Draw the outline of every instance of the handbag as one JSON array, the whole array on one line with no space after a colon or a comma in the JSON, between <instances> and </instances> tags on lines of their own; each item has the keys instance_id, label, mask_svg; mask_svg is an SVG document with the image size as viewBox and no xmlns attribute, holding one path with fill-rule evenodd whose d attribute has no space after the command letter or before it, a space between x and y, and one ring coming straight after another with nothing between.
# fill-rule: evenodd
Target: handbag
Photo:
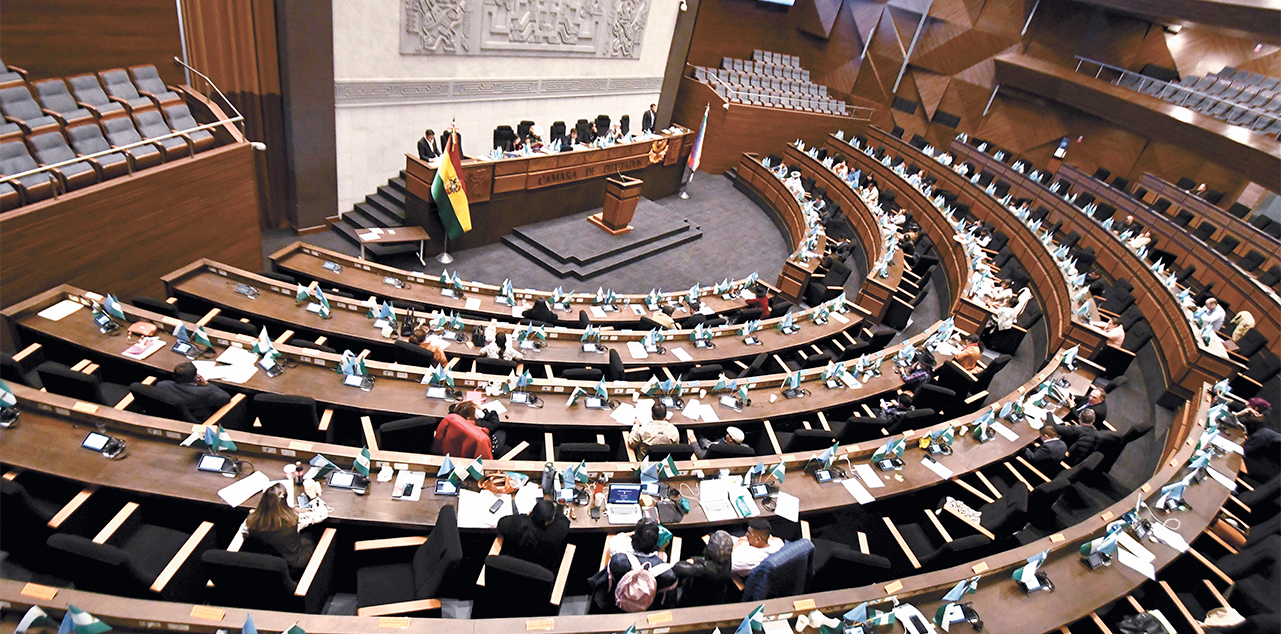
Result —
<instances>
[{"instance_id":1,"label":"handbag","mask_svg":"<svg viewBox=\"0 0 1281 634\"><path fill-rule=\"evenodd\" d=\"M1159 619L1150 613L1146 612L1125 617L1117 626L1118 630L1121 634L1168 634Z\"/></svg>"},{"instance_id":2,"label":"handbag","mask_svg":"<svg viewBox=\"0 0 1281 634\"><path fill-rule=\"evenodd\" d=\"M138 321L131 324L127 331L127 336L130 341L147 337L154 336L158 331L158 327L153 323L146 321Z\"/></svg>"},{"instance_id":3,"label":"handbag","mask_svg":"<svg viewBox=\"0 0 1281 634\"><path fill-rule=\"evenodd\" d=\"M518 488L506 474L497 473L488 475L480 482L480 488L489 491L498 495L503 495L516 492Z\"/></svg>"},{"instance_id":4,"label":"handbag","mask_svg":"<svg viewBox=\"0 0 1281 634\"><path fill-rule=\"evenodd\" d=\"M407 338L411 336L416 326L416 317L414 307L409 307L401 324L400 331L400 337Z\"/></svg>"}]
</instances>

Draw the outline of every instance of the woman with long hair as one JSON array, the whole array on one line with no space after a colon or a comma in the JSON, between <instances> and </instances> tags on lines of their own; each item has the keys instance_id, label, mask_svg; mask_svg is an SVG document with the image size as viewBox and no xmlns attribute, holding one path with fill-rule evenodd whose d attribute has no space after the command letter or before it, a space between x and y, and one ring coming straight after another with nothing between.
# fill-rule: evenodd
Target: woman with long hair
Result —
<instances>
[{"instance_id":1,"label":"woman with long hair","mask_svg":"<svg viewBox=\"0 0 1281 634\"><path fill-rule=\"evenodd\" d=\"M250 540L259 542L277 553L288 562L291 570L300 573L308 564L315 546L313 541L301 535L300 531L310 525L313 521L309 514L299 514L287 504L287 490L283 484L275 484L262 493L258 506L249 516L242 526L241 531L246 532Z\"/></svg>"}]
</instances>

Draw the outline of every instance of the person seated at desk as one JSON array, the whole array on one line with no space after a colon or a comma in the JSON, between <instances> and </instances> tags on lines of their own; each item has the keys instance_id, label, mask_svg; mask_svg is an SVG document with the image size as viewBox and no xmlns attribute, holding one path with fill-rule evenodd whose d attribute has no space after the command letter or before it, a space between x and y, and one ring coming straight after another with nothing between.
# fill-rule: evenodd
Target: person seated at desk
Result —
<instances>
[{"instance_id":1,"label":"person seated at desk","mask_svg":"<svg viewBox=\"0 0 1281 634\"><path fill-rule=\"evenodd\" d=\"M735 542L734 537L724 530L716 530L710 536L702 555L689 558L675 563L674 569L680 584L678 604L685 607L708 605L716 605L724 602L732 572L732 554Z\"/></svg>"},{"instance_id":2,"label":"person seated at desk","mask_svg":"<svg viewBox=\"0 0 1281 634\"><path fill-rule=\"evenodd\" d=\"M551 325L555 325L559 319L556 314L550 307L547 301L543 299L536 299L532 307L523 313L522 318Z\"/></svg>"},{"instance_id":3,"label":"person seated at desk","mask_svg":"<svg viewBox=\"0 0 1281 634\"><path fill-rule=\"evenodd\" d=\"M1150 231L1146 230L1133 237L1126 243L1128 247L1133 250L1137 250L1151 243L1152 240Z\"/></svg>"},{"instance_id":4,"label":"person seated at desk","mask_svg":"<svg viewBox=\"0 0 1281 634\"><path fill-rule=\"evenodd\" d=\"M502 446L496 423L477 420L477 407L472 401L463 401L452 406L450 413L442 419L434 434L432 453L438 455L451 455L455 457L493 459L494 446Z\"/></svg>"},{"instance_id":5,"label":"person seated at desk","mask_svg":"<svg viewBox=\"0 0 1281 634\"><path fill-rule=\"evenodd\" d=\"M869 176L867 184L860 190L859 195L868 206L875 206L879 204L880 195L875 178Z\"/></svg>"},{"instance_id":6,"label":"person seated at desk","mask_svg":"<svg viewBox=\"0 0 1281 634\"><path fill-rule=\"evenodd\" d=\"M799 171L791 171L784 183L785 187L798 201L802 199L805 193L802 183L801 174Z\"/></svg>"},{"instance_id":7,"label":"person seated at desk","mask_svg":"<svg viewBox=\"0 0 1281 634\"><path fill-rule=\"evenodd\" d=\"M570 127L566 135L561 137L561 151L572 151L579 142L578 132L576 128Z\"/></svg>"},{"instance_id":8,"label":"person seated at desk","mask_svg":"<svg viewBox=\"0 0 1281 634\"><path fill-rule=\"evenodd\" d=\"M1225 311L1214 297L1209 297L1204 302L1202 307L1193 313L1194 319L1197 319L1201 327L1209 327L1212 331L1217 333L1222 327L1225 320Z\"/></svg>"},{"instance_id":9,"label":"person seated at desk","mask_svg":"<svg viewBox=\"0 0 1281 634\"><path fill-rule=\"evenodd\" d=\"M714 446L733 446L742 445L745 439L745 435L742 430L733 426L726 428L726 433L723 438L716 440L705 438L699 438L693 447L694 454L701 459L705 457L710 449Z\"/></svg>"},{"instance_id":10,"label":"person seated at desk","mask_svg":"<svg viewBox=\"0 0 1281 634\"><path fill-rule=\"evenodd\" d=\"M1095 415L1094 410L1084 410L1076 424L1065 424L1052 426L1062 440L1068 446L1066 462L1071 465L1076 465L1083 461L1099 447L1099 430L1094 427Z\"/></svg>"},{"instance_id":11,"label":"person seated at desk","mask_svg":"<svg viewBox=\"0 0 1281 634\"><path fill-rule=\"evenodd\" d=\"M963 163L956 164L952 166L952 170L956 173L964 177L968 178L973 169L968 162L961 162Z\"/></svg>"},{"instance_id":12,"label":"person seated at desk","mask_svg":"<svg viewBox=\"0 0 1281 634\"><path fill-rule=\"evenodd\" d=\"M500 519L497 525L498 534L503 538L502 554L538 564L546 568L555 569L560 559L560 554L570 528L569 519L562 513L558 513L554 502L547 499L539 499L528 514L514 514Z\"/></svg>"},{"instance_id":13,"label":"person seated at desk","mask_svg":"<svg viewBox=\"0 0 1281 634\"><path fill-rule=\"evenodd\" d=\"M288 492L283 484L274 484L262 493L259 503L240 527L240 532L246 535L252 545L255 541L263 546L263 550L271 550L286 560L292 573L301 573L309 562L315 547L315 541L301 535L300 531L318 521L321 516L311 511L297 512L286 503Z\"/></svg>"},{"instance_id":14,"label":"person seated at desk","mask_svg":"<svg viewBox=\"0 0 1281 634\"><path fill-rule=\"evenodd\" d=\"M1122 222L1114 223L1112 230L1113 232L1119 235L1136 226L1133 215L1127 214Z\"/></svg>"},{"instance_id":15,"label":"person seated at desk","mask_svg":"<svg viewBox=\"0 0 1281 634\"><path fill-rule=\"evenodd\" d=\"M835 175L845 181L850 171L846 162L843 158L835 162L831 169L831 170Z\"/></svg>"},{"instance_id":16,"label":"person seated at desk","mask_svg":"<svg viewBox=\"0 0 1281 634\"><path fill-rule=\"evenodd\" d=\"M913 392L906 390L899 392L895 401L881 400L878 416L886 421L886 427L892 427L905 414L916 409L913 405Z\"/></svg>"},{"instance_id":17,"label":"person seated at desk","mask_svg":"<svg viewBox=\"0 0 1281 634\"><path fill-rule=\"evenodd\" d=\"M487 344L480 348L478 352L488 358L493 359L501 359L509 361L523 359L523 354L512 347L510 339L506 333L497 333L495 328L492 324L487 326L484 335Z\"/></svg>"},{"instance_id":18,"label":"person seated at desk","mask_svg":"<svg viewBox=\"0 0 1281 634\"><path fill-rule=\"evenodd\" d=\"M424 161L429 161L441 156L441 151L436 140L434 130L428 129L424 132L424 137L418 141L417 145L419 158Z\"/></svg>"},{"instance_id":19,"label":"person seated at desk","mask_svg":"<svg viewBox=\"0 0 1281 634\"><path fill-rule=\"evenodd\" d=\"M667 564L659 549L659 524L650 519L642 519L631 536L631 552L619 552L612 555L605 569L593 576L589 582L593 589L591 611L595 613L670 609L676 605L678 579L673 567ZM638 605L628 599L629 593L624 593L624 602L620 605L616 591L619 583L626 574L638 566L647 567L655 574L657 584L650 603L646 605Z\"/></svg>"},{"instance_id":20,"label":"person seated at desk","mask_svg":"<svg viewBox=\"0 0 1281 634\"><path fill-rule=\"evenodd\" d=\"M154 386L176 402L186 407L189 413L198 420L206 420L222 407L229 403L231 398L227 392L218 386L208 384L204 378L198 374L196 366L190 362L183 362L174 367L174 380L161 380Z\"/></svg>"},{"instance_id":21,"label":"person seated at desk","mask_svg":"<svg viewBox=\"0 0 1281 634\"><path fill-rule=\"evenodd\" d=\"M993 317L993 324L992 329L996 331L1006 330L1013 328L1026 305L1030 297L1031 293L1026 288L1021 291L1017 297L1012 297L1006 300L1004 304L995 310Z\"/></svg>"},{"instance_id":22,"label":"person seated at desk","mask_svg":"<svg viewBox=\"0 0 1281 634\"><path fill-rule=\"evenodd\" d=\"M1281 433L1268 426L1268 418L1271 413L1271 403L1264 398L1254 397L1249 399L1244 407L1236 413L1237 419L1246 429L1247 437L1242 445L1244 461L1250 477L1257 482L1266 482L1277 475L1281 456L1278 451L1281 446Z\"/></svg>"},{"instance_id":23,"label":"person seated at desk","mask_svg":"<svg viewBox=\"0 0 1281 634\"><path fill-rule=\"evenodd\" d=\"M1049 466L1055 466L1067 456L1068 450L1067 444L1059 437L1059 433L1054 426L1047 425L1041 428L1040 436L1041 444L1034 449L1030 447L1024 449L1022 454L1024 458L1038 468Z\"/></svg>"},{"instance_id":24,"label":"person seated at desk","mask_svg":"<svg viewBox=\"0 0 1281 634\"><path fill-rule=\"evenodd\" d=\"M676 323L672 316L674 309L672 306L661 306L652 312L650 319L657 323L664 329L673 329L677 327Z\"/></svg>"},{"instance_id":25,"label":"person seated at desk","mask_svg":"<svg viewBox=\"0 0 1281 634\"><path fill-rule=\"evenodd\" d=\"M945 166L951 166L954 159L950 153L945 152L934 157L938 162Z\"/></svg>"},{"instance_id":26,"label":"person seated at desk","mask_svg":"<svg viewBox=\"0 0 1281 634\"><path fill-rule=\"evenodd\" d=\"M1095 419L1092 423L1101 429L1107 414L1106 393L1101 389L1092 387L1086 395L1075 397L1074 402L1068 413L1063 416L1063 421L1070 422L1078 420L1085 411L1093 411Z\"/></svg>"},{"instance_id":27,"label":"person seated at desk","mask_svg":"<svg viewBox=\"0 0 1281 634\"><path fill-rule=\"evenodd\" d=\"M675 426L667 420L668 414L666 407L660 402L656 401L651 408L651 419L643 423L638 417L627 437L627 445L636 450L639 458L644 456L650 446L679 443L679 432Z\"/></svg>"},{"instance_id":28,"label":"person seated at desk","mask_svg":"<svg viewBox=\"0 0 1281 634\"><path fill-rule=\"evenodd\" d=\"M785 544L783 540L772 535L769 522L760 516L750 520L748 530L745 536L737 539L733 547L731 557L731 571L734 577L744 581L757 566L769 556L780 550Z\"/></svg>"},{"instance_id":29,"label":"person seated at desk","mask_svg":"<svg viewBox=\"0 0 1281 634\"><path fill-rule=\"evenodd\" d=\"M978 334L967 335L963 340L965 344L957 354L953 356L952 360L968 372L973 372L977 366L982 354L982 348Z\"/></svg>"},{"instance_id":30,"label":"person seated at desk","mask_svg":"<svg viewBox=\"0 0 1281 634\"><path fill-rule=\"evenodd\" d=\"M621 127L618 123L614 123L610 129L606 136L606 140L611 143L617 143L624 140L624 136L621 131Z\"/></svg>"},{"instance_id":31,"label":"person seated at desk","mask_svg":"<svg viewBox=\"0 0 1281 634\"><path fill-rule=\"evenodd\" d=\"M1116 347L1121 347L1125 339L1125 331L1121 324L1112 322L1110 318L1099 320L1089 322L1091 326L1103 332L1109 345Z\"/></svg>"},{"instance_id":32,"label":"person seated at desk","mask_svg":"<svg viewBox=\"0 0 1281 634\"><path fill-rule=\"evenodd\" d=\"M929 350L923 349L917 352L914 362L910 365L899 369L900 375L904 383L905 390L913 392L930 381L936 362L935 358Z\"/></svg>"},{"instance_id":33,"label":"person seated at desk","mask_svg":"<svg viewBox=\"0 0 1281 634\"><path fill-rule=\"evenodd\" d=\"M747 308L759 308L762 312L762 318L768 317L770 310L770 301L769 290L763 283L757 282L750 290L754 297L751 299L746 300Z\"/></svg>"},{"instance_id":34,"label":"person seated at desk","mask_svg":"<svg viewBox=\"0 0 1281 634\"><path fill-rule=\"evenodd\" d=\"M408 339L408 342L426 350L431 352L436 363L445 366L448 361L442 349L434 343L429 340L430 334L424 327L418 327L413 331Z\"/></svg>"},{"instance_id":35,"label":"person seated at desk","mask_svg":"<svg viewBox=\"0 0 1281 634\"><path fill-rule=\"evenodd\" d=\"M1256 321L1251 312L1242 310L1236 313L1232 319L1227 322L1233 328L1230 336L1233 341L1238 341L1245 336L1248 332L1256 326Z\"/></svg>"}]
</instances>

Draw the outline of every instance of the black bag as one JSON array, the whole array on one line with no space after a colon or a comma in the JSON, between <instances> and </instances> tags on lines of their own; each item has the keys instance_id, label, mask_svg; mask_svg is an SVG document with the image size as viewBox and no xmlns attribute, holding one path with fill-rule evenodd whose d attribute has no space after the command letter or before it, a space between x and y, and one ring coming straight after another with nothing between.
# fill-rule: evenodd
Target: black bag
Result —
<instances>
[{"instance_id":1,"label":"black bag","mask_svg":"<svg viewBox=\"0 0 1281 634\"><path fill-rule=\"evenodd\" d=\"M474 326L471 337L473 345L480 349L487 344L484 334L484 330L479 326Z\"/></svg>"},{"instance_id":2,"label":"black bag","mask_svg":"<svg viewBox=\"0 0 1281 634\"><path fill-rule=\"evenodd\" d=\"M1141 613L1125 617L1117 626L1118 631L1122 634L1168 634L1157 618L1147 613Z\"/></svg>"},{"instance_id":3,"label":"black bag","mask_svg":"<svg viewBox=\"0 0 1281 634\"><path fill-rule=\"evenodd\" d=\"M406 338L411 336L416 326L416 318L414 308L409 307L400 328L400 336Z\"/></svg>"}]
</instances>

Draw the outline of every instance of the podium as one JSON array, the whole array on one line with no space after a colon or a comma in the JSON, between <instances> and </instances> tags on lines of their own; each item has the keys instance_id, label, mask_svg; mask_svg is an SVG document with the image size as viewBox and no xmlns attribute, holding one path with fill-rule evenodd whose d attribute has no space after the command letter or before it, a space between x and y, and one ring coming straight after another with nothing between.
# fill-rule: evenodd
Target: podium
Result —
<instances>
[{"instance_id":1,"label":"podium","mask_svg":"<svg viewBox=\"0 0 1281 634\"><path fill-rule=\"evenodd\" d=\"M606 178L606 196L602 212L588 217L589 221L614 236L622 235L632 230L630 224L639 201L643 181L622 174Z\"/></svg>"}]
</instances>

